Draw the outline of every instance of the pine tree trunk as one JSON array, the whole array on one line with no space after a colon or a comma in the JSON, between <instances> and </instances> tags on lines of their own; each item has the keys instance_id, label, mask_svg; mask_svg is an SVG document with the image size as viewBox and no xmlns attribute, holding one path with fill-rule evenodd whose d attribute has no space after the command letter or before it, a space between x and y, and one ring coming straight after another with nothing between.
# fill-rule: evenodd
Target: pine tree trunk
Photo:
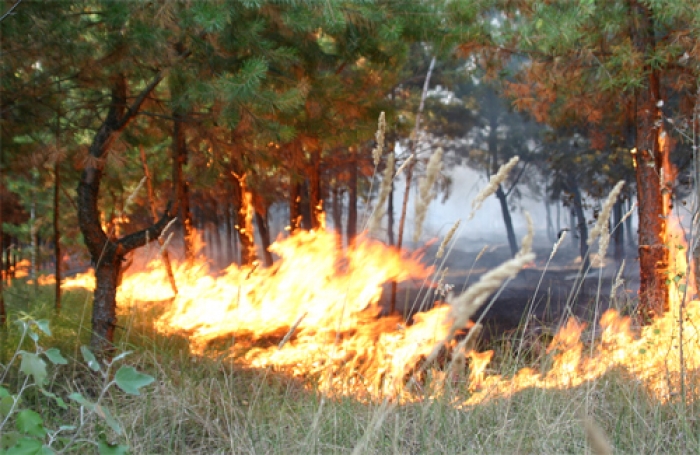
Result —
<instances>
[{"instance_id":1,"label":"pine tree trunk","mask_svg":"<svg viewBox=\"0 0 700 455\"><path fill-rule=\"evenodd\" d=\"M32 198L30 210L30 259L31 257L30 271L29 275L34 284L34 288L37 289L38 265L39 255L38 248L39 250L37 219L37 209L36 192L32 191ZM36 177L33 177L33 185L36 189L37 181Z\"/></svg>"},{"instance_id":2,"label":"pine tree trunk","mask_svg":"<svg viewBox=\"0 0 700 455\"><path fill-rule=\"evenodd\" d=\"M357 198L358 194L357 190L358 180L358 152L356 147L350 147L350 176L348 184L348 193L349 197L346 233L347 243L348 247L354 246L357 234Z\"/></svg>"},{"instance_id":3,"label":"pine tree trunk","mask_svg":"<svg viewBox=\"0 0 700 455\"><path fill-rule=\"evenodd\" d=\"M267 217L267 214L263 215L256 211L255 215L256 219L256 222L260 236L263 250L263 256L266 267L271 267L273 264L273 259L272 254L269 250L271 243L271 239Z\"/></svg>"},{"instance_id":4,"label":"pine tree trunk","mask_svg":"<svg viewBox=\"0 0 700 455\"><path fill-rule=\"evenodd\" d=\"M230 209L230 204L226 200L223 205L223 213L225 233L225 258L227 263L234 262L233 256L232 235L233 237Z\"/></svg>"},{"instance_id":5,"label":"pine tree trunk","mask_svg":"<svg viewBox=\"0 0 700 455\"><path fill-rule=\"evenodd\" d=\"M388 244L392 246L395 244L394 229L394 198L395 188L394 181L392 178L387 204L387 234ZM395 175L395 168L393 174L391 175Z\"/></svg>"},{"instance_id":6,"label":"pine tree trunk","mask_svg":"<svg viewBox=\"0 0 700 455\"><path fill-rule=\"evenodd\" d=\"M614 246L614 258L619 265L623 259L625 254L624 239L624 226L622 225L623 209L623 201L617 200L613 207L613 216L614 230L612 234Z\"/></svg>"},{"instance_id":7,"label":"pine tree trunk","mask_svg":"<svg viewBox=\"0 0 700 455\"><path fill-rule=\"evenodd\" d=\"M186 139L183 118L182 114L176 110L173 114L174 119L172 153L173 155L173 183L176 189L176 203L179 220L182 227L185 258L188 263L192 263L194 259L193 243L194 239L194 235L189 198L189 190L188 185L184 178L184 172L183 168L187 165L188 159L188 154L186 148Z\"/></svg>"},{"instance_id":8,"label":"pine tree trunk","mask_svg":"<svg viewBox=\"0 0 700 455\"><path fill-rule=\"evenodd\" d=\"M338 250L341 251L343 246L343 239L342 232L343 234L342 223L342 211L341 194L340 189L337 182L336 182L332 189L331 201L334 230L335 232L337 242Z\"/></svg>"},{"instance_id":9,"label":"pine tree trunk","mask_svg":"<svg viewBox=\"0 0 700 455\"><path fill-rule=\"evenodd\" d=\"M312 213L310 199L310 186L308 180L304 180L304 182L300 186L300 203L301 225L303 229L308 230L312 229L313 225L312 220Z\"/></svg>"},{"instance_id":10,"label":"pine tree trunk","mask_svg":"<svg viewBox=\"0 0 700 455\"><path fill-rule=\"evenodd\" d=\"M217 264L222 264L223 262L225 253L223 252L221 235L220 228L221 222L219 210L219 205L217 201L216 196L213 196L212 199L213 208L212 212L213 222L213 243L216 253L214 257Z\"/></svg>"},{"instance_id":11,"label":"pine tree trunk","mask_svg":"<svg viewBox=\"0 0 700 455\"><path fill-rule=\"evenodd\" d=\"M311 159L311 163L309 177L309 208L310 228L316 230L322 227L323 223L323 204L321 196L321 181L320 158L320 151L313 151Z\"/></svg>"},{"instance_id":12,"label":"pine tree trunk","mask_svg":"<svg viewBox=\"0 0 700 455\"><path fill-rule=\"evenodd\" d=\"M556 232L554 231L554 227L551 210L551 205L546 195L544 201L545 209L546 213L547 233L548 239L552 242L556 242Z\"/></svg>"},{"instance_id":13,"label":"pine tree trunk","mask_svg":"<svg viewBox=\"0 0 700 455\"><path fill-rule=\"evenodd\" d=\"M55 312L60 315L61 305L61 298L62 290L61 286L62 276L62 260L61 253L60 230L59 222L60 218L60 190L61 186L60 163L60 158L61 120L61 114L60 109L57 113L56 126L56 156L54 166L54 183L53 206L53 229L54 245L55 267L54 273L55 275ZM60 81L57 88L60 92Z\"/></svg>"},{"instance_id":14,"label":"pine tree trunk","mask_svg":"<svg viewBox=\"0 0 700 455\"><path fill-rule=\"evenodd\" d=\"M503 190L501 185L498 185L495 195L499 201L505 226L512 257L515 257L519 249L514 231L510 209L507 202L507 198L505 193Z\"/></svg>"},{"instance_id":15,"label":"pine tree trunk","mask_svg":"<svg viewBox=\"0 0 700 455\"><path fill-rule=\"evenodd\" d=\"M639 294L640 300L638 308L644 322L648 322L668 309L668 287L667 283L668 251L664 243L666 206L663 201L661 175L670 176L669 169L664 169L668 152L665 146L668 140L665 136L663 114L658 103L662 101L660 84L661 78L659 71L647 64L643 69L648 75L646 91L638 93L638 109L635 113L635 152L633 156L636 174L638 205L639 236L640 286ZM635 20L632 32L632 39L638 51L647 57L655 53L657 28L649 10L645 5L635 2L632 6L632 16Z\"/></svg>"},{"instance_id":16,"label":"pine tree trunk","mask_svg":"<svg viewBox=\"0 0 700 455\"><path fill-rule=\"evenodd\" d=\"M2 184L4 180L2 165L2 153L0 150L0 332L5 332L6 321L7 315L4 300L4 280L9 278L9 254L7 255L7 259L3 265L3 260L5 256L5 249L4 240L5 238L3 226L3 195L4 193ZM2 347L0 350L4 350Z\"/></svg>"},{"instance_id":17,"label":"pine tree trunk","mask_svg":"<svg viewBox=\"0 0 700 455\"><path fill-rule=\"evenodd\" d=\"M94 137L89 149L91 160L87 161L81 175L77 191L78 221L85 243L90 253L95 270L96 281L93 304L91 346L97 352L111 351L116 325L116 291L119 281L122 260L127 253L157 238L172 217L169 206L162 218L155 225L119 239L109 238L102 228L98 206L99 193L103 170L100 164L116 138L138 111L145 98L163 78L163 73L159 73L139 95L128 109L126 104L127 94L125 77L118 75L115 79L109 110L105 119Z\"/></svg>"},{"instance_id":18,"label":"pine tree trunk","mask_svg":"<svg viewBox=\"0 0 700 455\"><path fill-rule=\"evenodd\" d=\"M556 225L557 233L558 235L561 231L561 201L557 199L556 204Z\"/></svg>"},{"instance_id":19,"label":"pine tree trunk","mask_svg":"<svg viewBox=\"0 0 700 455\"><path fill-rule=\"evenodd\" d=\"M60 168L58 158L54 166L54 183L53 206L53 233L54 239L55 273L55 310L57 314L60 313L61 307L61 297L62 263L60 239L60 225L59 227L60 213L59 197L60 189Z\"/></svg>"},{"instance_id":20,"label":"pine tree trunk","mask_svg":"<svg viewBox=\"0 0 700 455\"><path fill-rule=\"evenodd\" d=\"M289 222L290 230L290 234L293 234L300 229L301 225L301 212L300 208L301 198L301 184L297 182L292 181L290 184L290 196L289 205L290 217Z\"/></svg>"},{"instance_id":21,"label":"pine tree trunk","mask_svg":"<svg viewBox=\"0 0 700 455\"><path fill-rule=\"evenodd\" d=\"M576 216L576 212L574 207L569 207L569 228L572 235L570 236L571 242L573 249L576 249L578 246L578 242L579 236L578 229L576 221L577 217Z\"/></svg>"},{"instance_id":22,"label":"pine tree trunk","mask_svg":"<svg viewBox=\"0 0 700 455\"><path fill-rule=\"evenodd\" d=\"M573 197L574 209L578 223L576 227L579 235L579 242L580 256L582 260L582 269L585 274L590 266L590 260L588 254L588 229L583 206L581 193L577 183L574 178L570 178L568 188Z\"/></svg>"}]
</instances>

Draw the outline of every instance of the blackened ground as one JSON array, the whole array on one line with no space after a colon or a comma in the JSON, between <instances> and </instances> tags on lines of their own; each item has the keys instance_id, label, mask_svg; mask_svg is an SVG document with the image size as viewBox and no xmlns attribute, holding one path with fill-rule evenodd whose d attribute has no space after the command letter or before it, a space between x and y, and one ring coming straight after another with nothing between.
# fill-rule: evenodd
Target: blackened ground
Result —
<instances>
[{"instance_id":1,"label":"blackened ground","mask_svg":"<svg viewBox=\"0 0 700 455\"><path fill-rule=\"evenodd\" d=\"M637 289L638 269L633 250L628 253L622 274L623 284L612 291L621 263L608 257L603 268L594 265L584 278L574 247L564 244L546 267L552 245L546 245L535 249L537 259L525 268L499 292L494 293L472 319L482 318L483 331L482 338L486 343L518 329L529 315L528 329L554 331L572 315L589 323L595 323L603 312L612 305L625 313L632 313ZM508 260L511 256L507 245L497 245L477 251L452 250L441 269L448 268L444 281L452 287L452 292L458 295L475 282L485 273ZM414 313L432 308L435 303L444 300L445 296L436 290L431 280L403 283L398 286L396 310L409 320ZM386 284L381 302L384 313L389 311L391 287ZM438 246L433 246L426 249L423 262L429 265L433 263Z\"/></svg>"}]
</instances>

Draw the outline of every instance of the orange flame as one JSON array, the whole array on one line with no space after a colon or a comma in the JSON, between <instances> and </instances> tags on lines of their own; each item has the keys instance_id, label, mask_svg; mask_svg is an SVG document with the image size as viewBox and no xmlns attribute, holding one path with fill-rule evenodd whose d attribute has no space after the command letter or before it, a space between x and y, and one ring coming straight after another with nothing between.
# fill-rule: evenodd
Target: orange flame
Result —
<instances>
[{"instance_id":1,"label":"orange flame","mask_svg":"<svg viewBox=\"0 0 700 455\"><path fill-rule=\"evenodd\" d=\"M241 269L233 265L218 276L211 276L205 261L188 269L182 264L174 270L180 293L174 297L160 260L152 260L143 271L131 273L124 278L118 297L121 307L159 301L167 309L153 324L163 334L187 333L193 354L203 355L212 341L223 338L232 341L231 355L247 366L273 368L294 375L315 379L321 391L371 399L388 396L403 400L418 399L407 385L410 375L435 345L443 340L449 328L446 324L448 307L444 305L414 316L412 325L406 325L400 316L378 317L382 285L393 280L425 279L430 272L413 257L408 257L388 247L362 239L345 253L339 252L334 236L324 231L301 232L273 244L271 250L281 258L271 269ZM581 341L586 325L570 319L555 337L547 350L551 366L544 371L524 368L510 377L487 373L493 352L466 352L470 366L468 390L472 393L458 401L466 406L494 397L505 397L527 388L557 389L575 387L600 377L613 368L623 368L647 385L649 391L662 401L679 394L681 373L697 372L700 365L700 301L683 302L685 295L694 296L693 275L688 271L679 223L670 219L667 224L669 248L674 253L669 270L672 291L670 311L647 326L634 329L630 318L608 309L600 319L597 341L586 345ZM89 274L67 280L66 287L93 287Z\"/></svg>"}]
</instances>

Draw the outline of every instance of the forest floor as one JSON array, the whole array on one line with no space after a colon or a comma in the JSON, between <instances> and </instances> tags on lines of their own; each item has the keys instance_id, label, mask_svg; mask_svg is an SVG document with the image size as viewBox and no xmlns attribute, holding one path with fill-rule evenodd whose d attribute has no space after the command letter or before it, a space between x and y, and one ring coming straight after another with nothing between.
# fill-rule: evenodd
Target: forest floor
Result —
<instances>
[{"instance_id":1,"label":"forest floor","mask_svg":"<svg viewBox=\"0 0 700 455\"><path fill-rule=\"evenodd\" d=\"M686 371L687 399L660 399L639 380L619 367L580 385L559 390L528 388L504 398L486 399L477 404L463 405L473 391L462 376L436 389L429 381L406 403L389 400L366 401L349 397L328 396L316 391L312 380L295 379L273 370L244 368L230 358L192 356L185 336L160 336L152 327L153 313L132 313L119 317L119 351L135 351L122 361L156 378L141 396L129 396L115 389L104 395L103 403L125 430L121 437L94 418L83 425L80 448L70 453L93 453L100 438L127 444L134 454L169 453L207 454L220 453L338 453L450 454L465 453L700 453L700 373L696 370ZM546 369L551 361L547 354L516 357L505 346L513 343L529 305L535 301L533 312L541 327L551 327L570 311L588 318L610 304L611 284L618 270L614 263L596 271L575 291L578 264L563 255L543 272L549 250L538 251L538 259L505 288L483 320L495 327L499 336L488 340L501 356L487 373L509 375L525 366ZM17 281L5 294L11 317L50 318L53 335L41 338L42 347L57 347L69 360L68 364L49 366L50 391L64 397L77 390L96 397L106 382L85 366L78 347L89 342L89 292L78 290L65 293L60 317L52 313L52 286L33 287ZM449 281L457 291L509 256L506 247L499 246L481 253L456 250L448 256ZM38 394L30 394L21 405L40 411L48 427L73 424L81 419L79 411L63 412ZM9 332L3 332L0 362L3 366L18 348L18 328L10 326ZM633 301L634 284L631 279L617 293L612 306L624 307ZM1 384L10 390L20 389L23 379L14 363ZM26 341L22 348L32 351L32 342ZM405 288L420 289L420 283ZM635 276L632 267L625 273Z\"/></svg>"}]
</instances>

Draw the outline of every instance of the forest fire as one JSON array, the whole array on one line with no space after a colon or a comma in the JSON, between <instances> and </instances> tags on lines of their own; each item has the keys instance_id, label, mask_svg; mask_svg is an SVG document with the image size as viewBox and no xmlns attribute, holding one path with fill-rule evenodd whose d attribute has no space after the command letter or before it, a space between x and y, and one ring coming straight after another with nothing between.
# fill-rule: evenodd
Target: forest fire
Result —
<instances>
[{"instance_id":1,"label":"forest fire","mask_svg":"<svg viewBox=\"0 0 700 455\"><path fill-rule=\"evenodd\" d=\"M205 262L188 269L180 265L175 272L180 293L174 298L164 269L158 260L151 261L145 271L131 273L125 277L119 292L119 301L122 308L147 302L164 302L165 311L155 323L157 330L165 334L184 333L189 336L192 353L204 356L210 344L222 339L230 343L230 355L242 364L253 367L268 367L296 376L315 379L321 392L370 399L388 396L407 401L416 399L408 385L433 347L444 339L448 329L446 318L449 306L443 305L415 316L408 326L400 316L378 317L382 285L393 280L426 279L430 272L414 257L408 257L382 245L363 240L345 254L338 252L334 236L323 232L302 232L274 244L272 250L281 258L272 269L242 269L232 266L216 277L210 276ZM689 376L700 368L700 301L690 301L683 305L684 295L693 296L692 279L687 270L681 235L669 234L667 243L675 256L669 269L672 292L670 311L647 326L634 329L630 318L610 309L601 316L595 341L586 345L580 340L586 325L574 319L569 320L554 338L547 350L549 368L543 371L525 367L511 377L488 373L492 352L466 352L470 372L465 377L470 395L459 399L459 404L470 405L491 398L508 396L526 388L560 389L574 387L598 378L612 369L621 368L643 383L658 400L666 401L682 392ZM65 284L69 286L85 286L84 277ZM669 229L680 233L680 225L669 223ZM456 377L435 371L434 378Z\"/></svg>"}]
</instances>

